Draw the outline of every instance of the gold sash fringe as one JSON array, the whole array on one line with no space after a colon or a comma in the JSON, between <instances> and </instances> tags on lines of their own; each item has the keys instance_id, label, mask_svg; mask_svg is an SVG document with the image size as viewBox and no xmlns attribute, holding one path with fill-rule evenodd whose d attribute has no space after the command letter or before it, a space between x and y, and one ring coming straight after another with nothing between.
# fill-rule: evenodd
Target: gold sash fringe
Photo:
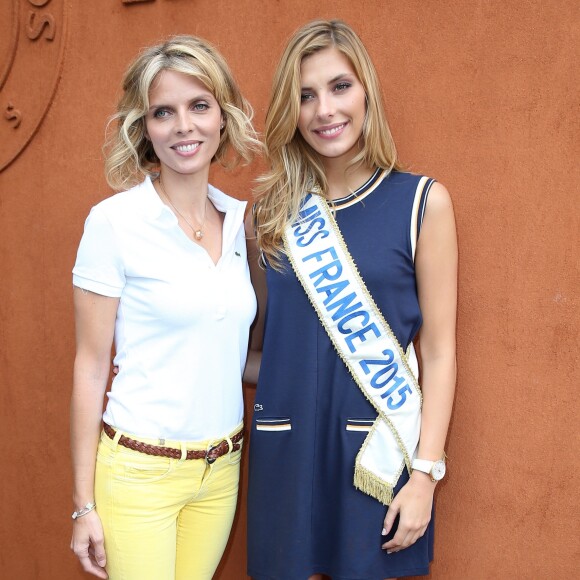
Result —
<instances>
[{"instance_id":1,"label":"gold sash fringe","mask_svg":"<svg viewBox=\"0 0 580 580\"><path fill-rule=\"evenodd\" d=\"M393 499L393 487L359 464L356 463L354 473L354 487L376 499L384 505L389 506Z\"/></svg>"}]
</instances>

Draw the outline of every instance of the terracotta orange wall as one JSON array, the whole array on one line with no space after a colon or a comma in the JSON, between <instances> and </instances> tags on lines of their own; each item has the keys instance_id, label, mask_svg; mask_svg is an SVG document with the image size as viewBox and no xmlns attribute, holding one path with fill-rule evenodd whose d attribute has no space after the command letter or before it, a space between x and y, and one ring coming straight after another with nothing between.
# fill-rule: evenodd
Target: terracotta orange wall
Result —
<instances>
[{"instance_id":1,"label":"terracotta orange wall","mask_svg":"<svg viewBox=\"0 0 580 580\"><path fill-rule=\"evenodd\" d=\"M81 579L82 573L68 549L71 507L67 420L74 346L70 272L88 208L109 194L104 182L100 150L106 118L113 110L123 69L139 48L175 32L195 33L210 39L222 49L255 109L258 128L262 126L273 67L286 37L300 24L315 17L342 17L354 26L365 41L380 72L392 126L403 161L411 170L432 175L448 186L455 203L461 252L458 342L459 381L448 446L449 477L438 489L436 556L431 575L433 579L573 578L578 568L578 304L578 95L577 57L579 12L577 1L399 1L155 0L127 3L117 0L3 0L0 15L0 443L2 456L0 484L0 576L12 579ZM245 579L245 542L244 479L240 511L219 579ZM214 183L240 198L248 198L256 166L229 176L215 171ZM246 389L247 407L252 408L253 390Z\"/></svg>"}]
</instances>

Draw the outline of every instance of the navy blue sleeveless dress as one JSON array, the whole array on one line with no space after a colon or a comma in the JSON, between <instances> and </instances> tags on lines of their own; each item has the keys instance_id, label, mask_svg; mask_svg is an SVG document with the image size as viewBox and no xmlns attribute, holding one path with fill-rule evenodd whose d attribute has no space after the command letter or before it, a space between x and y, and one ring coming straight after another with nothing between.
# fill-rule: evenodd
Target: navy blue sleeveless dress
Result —
<instances>
[{"instance_id":1,"label":"navy blue sleeveless dress","mask_svg":"<svg viewBox=\"0 0 580 580\"><path fill-rule=\"evenodd\" d=\"M352 486L355 458L367 434L363 428L376 418L376 413L354 382L337 354L289 263L284 258L284 273L267 267L268 298L266 315L263 356L252 421L248 499L248 574L257 580L305 580L314 573L328 574L335 580L381 580L385 578L428 574L433 542L433 518L424 536L412 546L397 553L388 554L380 548L385 539L381 534L386 507ZM351 254L371 294L404 348L413 340L422 323L417 295L414 266L414 243L419 232L430 180L416 200L416 190L421 177L407 173L377 170L367 183L351 195L336 202L336 219ZM405 470L394 493L409 479Z\"/></svg>"}]
</instances>

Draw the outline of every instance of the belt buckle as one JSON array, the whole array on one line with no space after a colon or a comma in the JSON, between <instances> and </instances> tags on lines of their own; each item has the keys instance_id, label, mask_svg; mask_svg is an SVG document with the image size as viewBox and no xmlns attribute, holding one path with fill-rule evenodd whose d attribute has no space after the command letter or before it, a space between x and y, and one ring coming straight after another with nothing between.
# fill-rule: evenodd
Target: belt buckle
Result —
<instances>
[{"instance_id":1,"label":"belt buckle","mask_svg":"<svg viewBox=\"0 0 580 580\"><path fill-rule=\"evenodd\" d=\"M214 463L217 459L219 456L216 455L215 457L210 456L211 453L219 448L223 441L219 443L218 444L211 447L207 450L205 459L207 464L210 465Z\"/></svg>"}]
</instances>

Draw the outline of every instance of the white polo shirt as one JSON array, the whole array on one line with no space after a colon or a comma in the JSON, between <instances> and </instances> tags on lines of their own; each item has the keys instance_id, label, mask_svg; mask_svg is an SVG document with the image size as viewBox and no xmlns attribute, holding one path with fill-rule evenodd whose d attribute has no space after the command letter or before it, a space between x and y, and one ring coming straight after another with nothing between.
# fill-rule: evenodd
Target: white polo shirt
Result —
<instances>
[{"instance_id":1,"label":"white polo shirt","mask_svg":"<svg viewBox=\"0 0 580 580\"><path fill-rule=\"evenodd\" d=\"M246 203L236 200L209 185L209 198L217 209L224 213L222 256L216 266L204 249L189 239L179 226L175 215L159 198L149 178L131 190L112 196L93 207L86 221L73 272L73 285L102 295L120 298L115 327L116 362L120 372L113 382L104 416L105 421L120 430L143 437L185 440L202 440L226 435L243 419L241 376L246 362L249 328L256 313L256 301L249 277L243 220Z\"/></svg>"}]
</instances>

